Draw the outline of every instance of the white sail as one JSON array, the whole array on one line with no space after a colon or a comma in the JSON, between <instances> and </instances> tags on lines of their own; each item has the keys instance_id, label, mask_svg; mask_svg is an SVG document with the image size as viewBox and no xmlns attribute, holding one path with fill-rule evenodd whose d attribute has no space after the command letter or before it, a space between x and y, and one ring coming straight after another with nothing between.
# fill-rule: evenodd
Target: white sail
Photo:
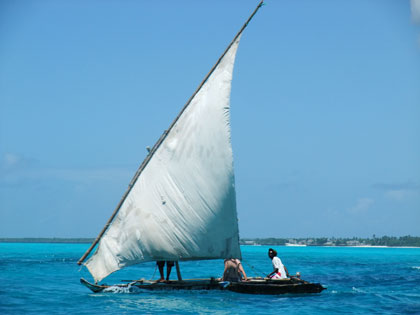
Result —
<instances>
[{"instance_id":1,"label":"white sail","mask_svg":"<svg viewBox=\"0 0 420 315\"><path fill-rule=\"evenodd\" d=\"M165 260L188 260L230 258L241 258L237 218L232 151L230 137L230 95L233 67L239 40L239 36L202 87L179 118L151 159L137 180L108 229L102 238L95 253L85 264L96 281L100 281L111 273L126 266L146 261Z\"/></svg>"}]
</instances>

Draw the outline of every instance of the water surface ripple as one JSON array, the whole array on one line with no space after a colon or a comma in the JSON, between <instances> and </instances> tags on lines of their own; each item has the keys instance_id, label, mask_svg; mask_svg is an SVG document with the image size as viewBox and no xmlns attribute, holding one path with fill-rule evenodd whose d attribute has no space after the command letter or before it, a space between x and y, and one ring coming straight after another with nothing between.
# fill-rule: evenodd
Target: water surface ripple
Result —
<instances>
[{"instance_id":1,"label":"water surface ripple","mask_svg":"<svg viewBox=\"0 0 420 315\"><path fill-rule=\"evenodd\" d=\"M92 293L78 282L80 277L92 280L85 268L81 268L75 263L90 244L42 244L0 243L0 314L42 313L61 314L75 313L80 314L126 314L130 313L211 314L276 314L280 313L295 314L420 314L420 248L357 248L335 247L275 247L290 273L301 272L303 279L321 283L329 289L320 294L271 296L250 295L221 291L191 291L147 292L139 290L125 290L96 294ZM248 276L263 276L271 271L271 262L267 256L267 246L242 246L243 264ZM181 268L184 278L220 277L223 271L223 261L207 261L181 262ZM154 262L127 268L108 277L105 282L110 284L133 279L158 277ZM177 276L174 271L172 279Z\"/></svg>"}]
</instances>

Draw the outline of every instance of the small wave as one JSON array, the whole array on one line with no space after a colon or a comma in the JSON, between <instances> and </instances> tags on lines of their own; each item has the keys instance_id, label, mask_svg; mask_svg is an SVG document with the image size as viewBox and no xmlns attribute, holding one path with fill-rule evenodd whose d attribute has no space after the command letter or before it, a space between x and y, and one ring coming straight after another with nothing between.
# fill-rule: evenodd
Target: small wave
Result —
<instances>
[{"instance_id":1,"label":"small wave","mask_svg":"<svg viewBox=\"0 0 420 315\"><path fill-rule=\"evenodd\" d=\"M415 269L420 270L420 266L412 266L412 269Z\"/></svg>"},{"instance_id":2,"label":"small wave","mask_svg":"<svg viewBox=\"0 0 420 315\"><path fill-rule=\"evenodd\" d=\"M111 286L103 290L103 292L120 293L131 293L131 285L129 285L124 287L118 286Z\"/></svg>"},{"instance_id":3,"label":"small wave","mask_svg":"<svg viewBox=\"0 0 420 315\"><path fill-rule=\"evenodd\" d=\"M352 290L359 293L367 293L363 290L355 287L352 287Z\"/></svg>"}]
</instances>

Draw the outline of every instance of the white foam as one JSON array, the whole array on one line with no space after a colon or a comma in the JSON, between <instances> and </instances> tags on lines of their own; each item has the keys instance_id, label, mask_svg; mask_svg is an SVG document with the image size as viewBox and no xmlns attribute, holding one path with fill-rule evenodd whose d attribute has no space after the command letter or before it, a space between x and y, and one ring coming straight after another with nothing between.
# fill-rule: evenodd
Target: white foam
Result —
<instances>
[{"instance_id":1,"label":"white foam","mask_svg":"<svg viewBox=\"0 0 420 315\"><path fill-rule=\"evenodd\" d=\"M120 293L130 293L131 285L127 285L129 286L120 287L122 286L111 286L103 290L103 292Z\"/></svg>"},{"instance_id":2,"label":"white foam","mask_svg":"<svg viewBox=\"0 0 420 315\"><path fill-rule=\"evenodd\" d=\"M356 292L363 293L367 293L363 290L355 287L352 287L352 290Z\"/></svg>"}]
</instances>

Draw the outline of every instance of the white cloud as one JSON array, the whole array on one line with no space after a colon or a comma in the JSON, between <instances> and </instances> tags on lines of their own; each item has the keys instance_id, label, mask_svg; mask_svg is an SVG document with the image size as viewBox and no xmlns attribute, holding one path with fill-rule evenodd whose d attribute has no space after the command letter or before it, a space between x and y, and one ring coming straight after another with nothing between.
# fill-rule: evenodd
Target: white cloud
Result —
<instances>
[{"instance_id":1,"label":"white cloud","mask_svg":"<svg viewBox=\"0 0 420 315\"><path fill-rule=\"evenodd\" d=\"M67 169L45 168L35 168L22 171L5 174L0 179L0 184L9 184L27 182L31 183L33 182L45 180L53 180L73 182L87 183L105 181L109 181L130 180L133 174L129 170L120 168L85 169Z\"/></svg>"},{"instance_id":2,"label":"white cloud","mask_svg":"<svg viewBox=\"0 0 420 315\"><path fill-rule=\"evenodd\" d=\"M386 192L386 196L392 199L400 201L406 199L410 192L407 190L391 190Z\"/></svg>"},{"instance_id":3,"label":"white cloud","mask_svg":"<svg viewBox=\"0 0 420 315\"><path fill-rule=\"evenodd\" d=\"M404 201L409 199L414 196L419 195L419 192L414 190L402 189L398 190L390 190L385 193L385 195L389 198L393 200L400 201Z\"/></svg>"},{"instance_id":4,"label":"white cloud","mask_svg":"<svg viewBox=\"0 0 420 315\"><path fill-rule=\"evenodd\" d=\"M11 185L28 183L32 184L35 182L56 180L61 181L85 183L93 183L91 182L130 180L134 172L124 168L115 168L110 167L106 168L96 168L98 169L87 168L83 169L79 168L59 168L43 167L36 160L28 158L18 154L10 153L5 153L0 161L0 185Z\"/></svg>"},{"instance_id":5,"label":"white cloud","mask_svg":"<svg viewBox=\"0 0 420 315\"><path fill-rule=\"evenodd\" d=\"M24 164L24 159L23 157L16 154L10 153L5 153L3 157L2 162L1 164L3 169L8 170L15 168L22 164Z\"/></svg>"},{"instance_id":6,"label":"white cloud","mask_svg":"<svg viewBox=\"0 0 420 315\"><path fill-rule=\"evenodd\" d=\"M26 169L31 166L36 164L36 160L25 157L25 156L14 153L6 153L1 157L0 164L0 173L6 173L18 171Z\"/></svg>"},{"instance_id":7,"label":"white cloud","mask_svg":"<svg viewBox=\"0 0 420 315\"><path fill-rule=\"evenodd\" d=\"M373 188L377 189L382 190L385 196L390 199L397 201L404 201L412 197L420 194L420 186L414 182L408 181L408 182L389 184L382 183L373 185Z\"/></svg>"},{"instance_id":8,"label":"white cloud","mask_svg":"<svg viewBox=\"0 0 420 315\"><path fill-rule=\"evenodd\" d=\"M410 1L411 9L411 14L412 20L416 23L420 23L420 0L412 0Z\"/></svg>"},{"instance_id":9,"label":"white cloud","mask_svg":"<svg viewBox=\"0 0 420 315\"><path fill-rule=\"evenodd\" d=\"M4 155L3 162L5 164L3 164L5 168L9 168L14 166L19 163L20 157L15 154L7 153Z\"/></svg>"},{"instance_id":10,"label":"white cloud","mask_svg":"<svg viewBox=\"0 0 420 315\"><path fill-rule=\"evenodd\" d=\"M348 210L349 213L356 214L363 213L369 210L370 207L374 204L374 200L370 198L361 198L357 201L356 205L349 209Z\"/></svg>"},{"instance_id":11,"label":"white cloud","mask_svg":"<svg viewBox=\"0 0 420 315\"><path fill-rule=\"evenodd\" d=\"M420 0L410 0L411 14L411 18L414 23L420 23ZM420 35L418 38L418 43L420 46Z\"/></svg>"},{"instance_id":12,"label":"white cloud","mask_svg":"<svg viewBox=\"0 0 420 315\"><path fill-rule=\"evenodd\" d=\"M130 178L131 173L126 169L114 168L104 168L102 169L53 169L45 170L43 175L46 177L53 178L60 180L72 181L79 182L92 182L108 180L114 181L123 179Z\"/></svg>"}]
</instances>

